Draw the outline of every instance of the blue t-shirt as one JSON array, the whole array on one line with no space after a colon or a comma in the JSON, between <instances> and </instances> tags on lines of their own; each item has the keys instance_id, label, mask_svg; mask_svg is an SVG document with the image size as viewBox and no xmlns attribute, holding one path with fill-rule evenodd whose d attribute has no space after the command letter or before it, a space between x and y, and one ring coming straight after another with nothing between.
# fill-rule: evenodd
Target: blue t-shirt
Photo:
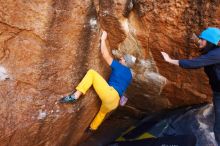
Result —
<instances>
[{"instance_id":1,"label":"blue t-shirt","mask_svg":"<svg viewBox=\"0 0 220 146\"><path fill-rule=\"evenodd\" d=\"M125 91L131 82L132 78L132 76L130 68L128 68L128 67L121 64L118 61L114 60L113 59L111 66L112 71L108 82L110 86L114 87L114 88L119 94L119 96L122 96Z\"/></svg>"}]
</instances>

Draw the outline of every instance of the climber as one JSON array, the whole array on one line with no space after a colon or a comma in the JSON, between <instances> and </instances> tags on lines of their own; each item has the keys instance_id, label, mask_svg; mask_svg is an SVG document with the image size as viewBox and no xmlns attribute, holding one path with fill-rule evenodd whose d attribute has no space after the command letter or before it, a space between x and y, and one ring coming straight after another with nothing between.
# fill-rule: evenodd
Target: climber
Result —
<instances>
[{"instance_id":1,"label":"climber","mask_svg":"<svg viewBox=\"0 0 220 146\"><path fill-rule=\"evenodd\" d=\"M201 56L191 59L183 59L179 60L171 59L167 53L163 52L161 52L163 57L165 61L170 63L181 67L187 69L195 69L204 67L204 70L207 75L209 79L209 82L211 86L213 93L213 101L215 116L214 130L215 138L218 144L218 146L220 146L220 47L218 46L220 39L220 28L210 27L206 29L200 34L198 42L198 46L201 50Z\"/></svg>"},{"instance_id":2,"label":"climber","mask_svg":"<svg viewBox=\"0 0 220 146\"><path fill-rule=\"evenodd\" d=\"M131 82L132 78L131 70L130 69L134 64L136 60L137 59L133 56L128 54L121 57L119 61L113 59L108 51L106 44L107 32L103 31L102 33L101 40L101 52L103 57L112 70L108 83L107 83L105 79L95 71L91 69L90 69L76 88L76 90L74 93L64 97L60 99L60 103L72 103L76 101L82 94L85 94L92 84L95 90L102 102L101 108L100 109L98 113L90 125L90 130L96 130L105 118L106 114L115 109L118 107L120 98L123 94Z\"/></svg>"}]
</instances>

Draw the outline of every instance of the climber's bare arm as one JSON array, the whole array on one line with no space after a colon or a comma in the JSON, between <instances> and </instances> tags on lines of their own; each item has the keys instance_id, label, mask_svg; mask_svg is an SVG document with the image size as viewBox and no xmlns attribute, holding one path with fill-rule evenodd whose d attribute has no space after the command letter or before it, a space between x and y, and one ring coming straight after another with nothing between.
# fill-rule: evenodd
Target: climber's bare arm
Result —
<instances>
[{"instance_id":1,"label":"climber's bare arm","mask_svg":"<svg viewBox=\"0 0 220 146\"><path fill-rule=\"evenodd\" d=\"M101 41L101 52L103 57L108 64L108 65L112 65L111 64L113 60L113 59L108 50L106 44L107 32L105 31L102 32Z\"/></svg>"}]
</instances>

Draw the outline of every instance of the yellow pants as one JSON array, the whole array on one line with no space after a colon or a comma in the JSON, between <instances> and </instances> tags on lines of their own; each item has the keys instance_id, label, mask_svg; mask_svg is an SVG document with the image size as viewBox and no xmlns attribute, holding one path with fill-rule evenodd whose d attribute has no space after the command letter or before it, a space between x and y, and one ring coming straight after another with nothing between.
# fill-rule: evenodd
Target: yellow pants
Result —
<instances>
[{"instance_id":1,"label":"yellow pants","mask_svg":"<svg viewBox=\"0 0 220 146\"><path fill-rule=\"evenodd\" d=\"M95 71L91 69L90 69L85 76L78 86L75 89L85 94L92 84L96 92L100 98L102 102L101 108L100 109L98 113L90 125L90 127L92 130L96 130L105 118L106 114L115 109L116 109L119 103L120 98L118 93L113 87L109 86L105 79Z\"/></svg>"}]
</instances>

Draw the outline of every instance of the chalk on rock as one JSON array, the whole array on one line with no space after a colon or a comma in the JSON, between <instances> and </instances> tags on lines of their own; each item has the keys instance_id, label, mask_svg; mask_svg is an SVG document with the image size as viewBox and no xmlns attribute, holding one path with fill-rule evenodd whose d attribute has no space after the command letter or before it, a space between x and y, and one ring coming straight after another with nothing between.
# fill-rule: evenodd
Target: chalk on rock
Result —
<instances>
[{"instance_id":1,"label":"chalk on rock","mask_svg":"<svg viewBox=\"0 0 220 146\"><path fill-rule=\"evenodd\" d=\"M95 29L97 26L97 22L96 18L91 18L89 22L92 29Z\"/></svg>"},{"instance_id":2,"label":"chalk on rock","mask_svg":"<svg viewBox=\"0 0 220 146\"><path fill-rule=\"evenodd\" d=\"M41 120L45 118L46 118L47 114L46 111L39 110L39 112L38 119Z\"/></svg>"},{"instance_id":3,"label":"chalk on rock","mask_svg":"<svg viewBox=\"0 0 220 146\"><path fill-rule=\"evenodd\" d=\"M0 66L0 80L5 80L9 79L9 75L7 73L6 69L2 66Z\"/></svg>"}]
</instances>

